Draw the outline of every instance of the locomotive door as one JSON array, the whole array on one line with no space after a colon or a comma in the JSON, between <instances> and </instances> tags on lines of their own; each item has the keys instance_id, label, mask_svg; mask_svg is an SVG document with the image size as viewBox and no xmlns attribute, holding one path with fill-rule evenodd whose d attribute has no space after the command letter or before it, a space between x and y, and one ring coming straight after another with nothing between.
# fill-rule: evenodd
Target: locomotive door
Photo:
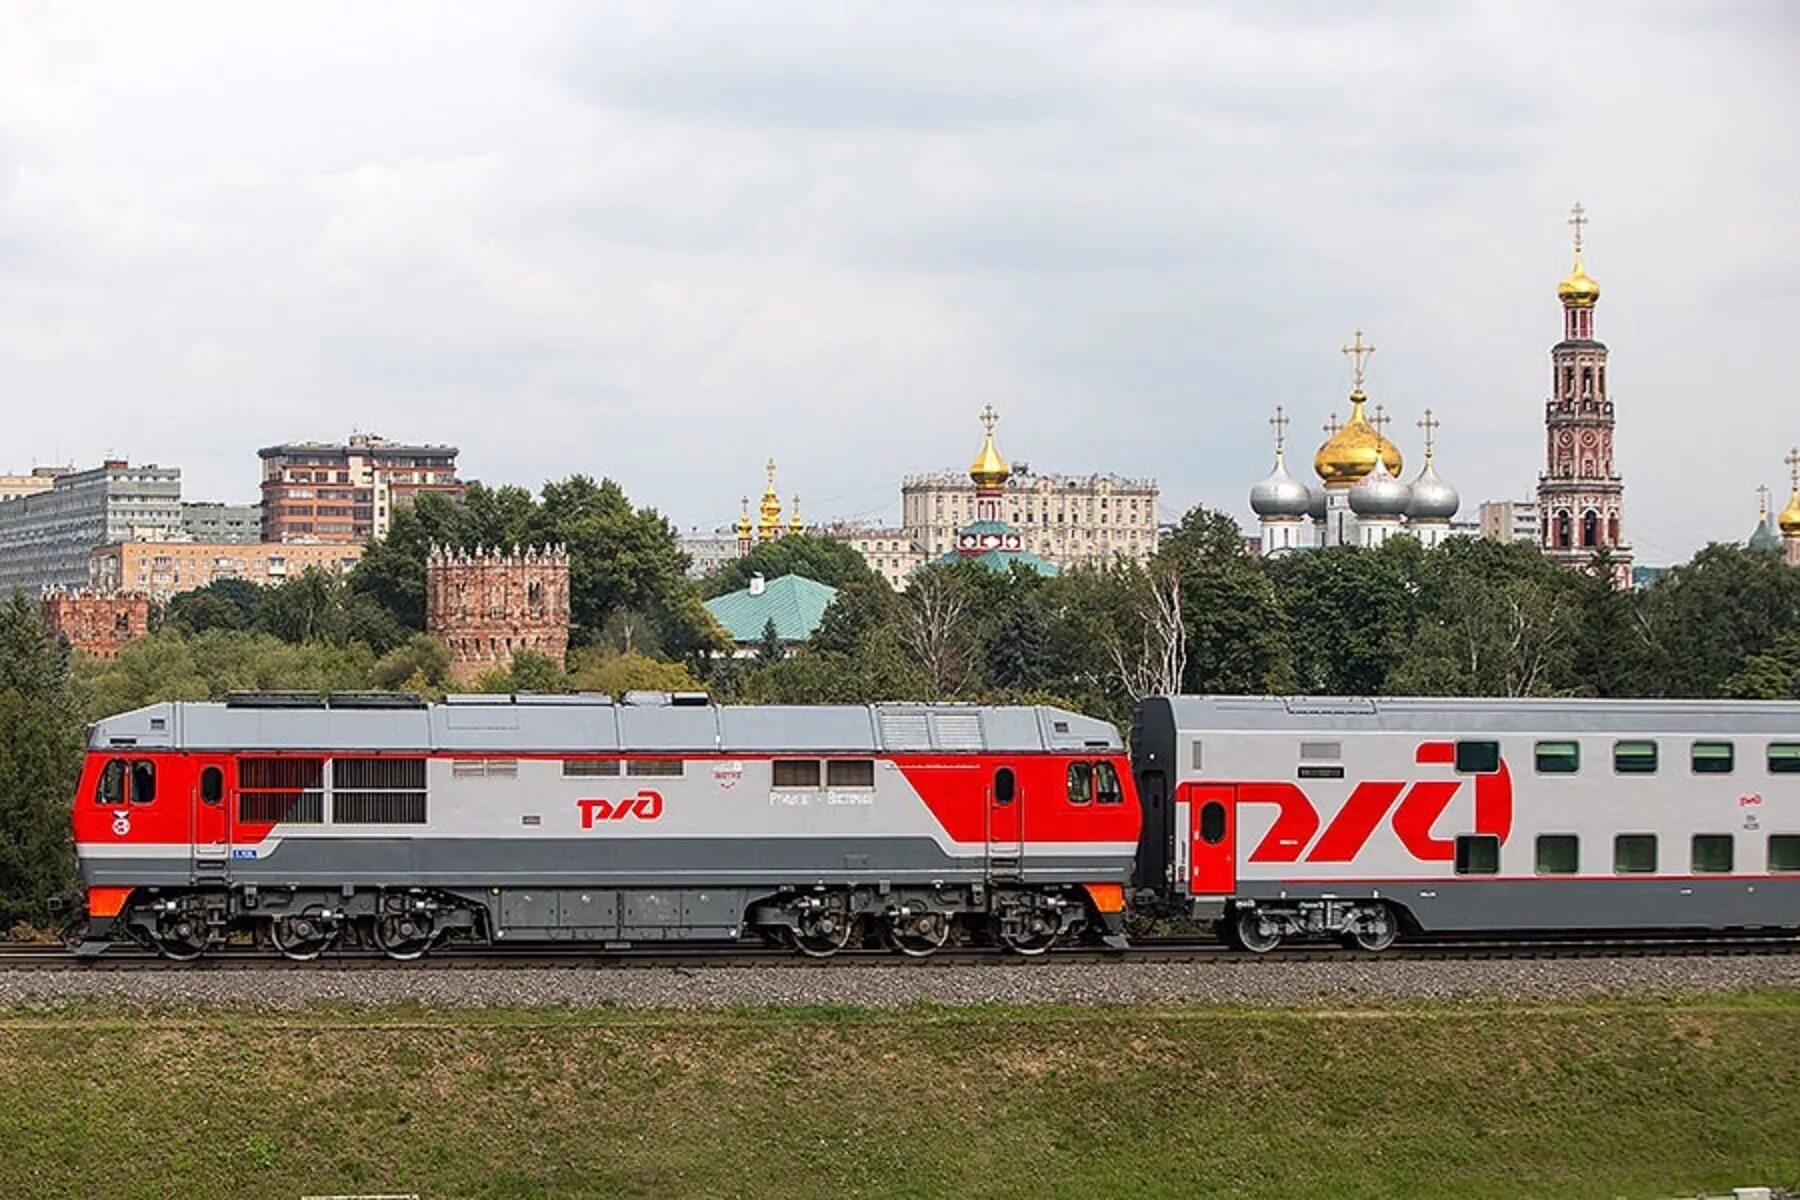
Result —
<instances>
[{"instance_id":1,"label":"locomotive door","mask_svg":"<svg viewBox=\"0 0 1800 1200\"><path fill-rule=\"evenodd\" d=\"M192 857L194 883L223 883L228 876L231 856L230 834L234 793L234 762L230 757L201 755L190 759L195 771L191 805Z\"/></svg>"},{"instance_id":2,"label":"locomotive door","mask_svg":"<svg viewBox=\"0 0 1800 1200\"><path fill-rule=\"evenodd\" d=\"M1022 799L1015 772L1011 767L1001 766L995 770L987 790L987 847L988 873L991 878L1016 878L1020 874L1023 842Z\"/></svg>"},{"instance_id":3,"label":"locomotive door","mask_svg":"<svg viewBox=\"0 0 1800 1200\"><path fill-rule=\"evenodd\" d=\"M1228 896L1236 891L1235 858L1235 789L1231 785L1183 784L1178 793L1178 803L1186 813L1185 828L1177 828L1177 836L1187 840L1188 890L1190 894Z\"/></svg>"}]
</instances>

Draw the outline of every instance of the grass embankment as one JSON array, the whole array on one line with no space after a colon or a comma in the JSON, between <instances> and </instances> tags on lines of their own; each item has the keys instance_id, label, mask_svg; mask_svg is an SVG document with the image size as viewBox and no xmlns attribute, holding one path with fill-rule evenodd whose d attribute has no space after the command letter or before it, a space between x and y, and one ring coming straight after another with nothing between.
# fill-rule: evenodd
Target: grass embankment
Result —
<instances>
[{"instance_id":1,"label":"grass embankment","mask_svg":"<svg viewBox=\"0 0 1800 1200\"><path fill-rule=\"evenodd\" d=\"M723 1014L532 1011L341 1011L265 1016L234 1010L143 1016L97 1006L0 1012L0 1195L18 1196L275 1196L358 1191L417 1191L426 1196L605 1195L880 1195L1430 1197L1665 1196L1747 1182L1794 1184L1800 1169L1800 996L1759 995L1678 1002L1613 1002L1537 1008L1430 1005L1328 1012L1180 1008L926 1010L886 1013L805 1010Z\"/></svg>"}]
</instances>

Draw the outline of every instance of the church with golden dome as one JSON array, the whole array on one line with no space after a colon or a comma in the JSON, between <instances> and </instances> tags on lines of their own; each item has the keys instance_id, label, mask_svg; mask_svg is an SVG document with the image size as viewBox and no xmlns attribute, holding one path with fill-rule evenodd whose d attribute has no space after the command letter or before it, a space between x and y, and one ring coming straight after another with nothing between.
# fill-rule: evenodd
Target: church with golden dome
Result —
<instances>
[{"instance_id":1,"label":"church with golden dome","mask_svg":"<svg viewBox=\"0 0 1800 1200\"><path fill-rule=\"evenodd\" d=\"M1790 495L1786 505L1777 516L1771 516L1767 486L1758 486L1759 508L1757 526L1745 544L1752 550L1780 550L1789 566L1800 566L1800 447L1794 447L1783 460L1789 469Z\"/></svg>"},{"instance_id":2,"label":"church with golden dome","mask_svg":"<svg viewBox=\"0 0 1800 1200\"><path fill-rule=\"evenodd\" d=\"M1376 548L1403 532L1432 547L1447 538L1461 503L1457 491L1438 476L1435 464L1435 433L1441 424L1428 407L1418 424L1424 435L1423 469L1410 483L1403 479L1404 456L1384 432L1389 420L1381 404L1371 414L1365 384L1365 360L1376 351L1360 330L1342 352L1353 361L1349 418L1340 425L1334 413L1324 429L1328 436L1313 457L1316 484L1301 483L1288 472L1285 459L1285 430L1290 421L1280 406L1269 422L1275 431L1275 466L1270 475L1252 488L1249 502L1259 521L1262 554L1272 556L1303 549L1342 546Z\"/></svg>"}]
</instances>

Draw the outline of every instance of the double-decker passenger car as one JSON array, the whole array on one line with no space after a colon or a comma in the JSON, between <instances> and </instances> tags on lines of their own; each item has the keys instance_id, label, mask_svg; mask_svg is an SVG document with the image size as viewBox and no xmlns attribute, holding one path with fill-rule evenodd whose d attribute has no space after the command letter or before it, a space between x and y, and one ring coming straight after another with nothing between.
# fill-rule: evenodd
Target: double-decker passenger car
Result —
<instances>
[{"instance_id":1,"label":"double-decker passenger car","mask_svg":"<svg viewBox=\"0 0 1800 1200\"><path fill-rule=\"evenodd\" d=\"M120 930L176 958L192 957L250 930L290 957L313 958L351 929L395 957L417 957L448 934L484 942L579 940L610 944L764 935L827 956L871 931L905 954L930 954L959 926L1023 953L1040 952L1058 938L1086 931L1121 943L1123 896L1139 834L1139 815L1118 733L1108 724L1054 708L899 704L846 707L715 707L703 695L633 694L617 705L604 697L459 696L433 706L406 695L248 695L217 703L159 703L94 725L73 816L78 862L87 891L87 952L96 953Z\"/></svg>"},{"instance_id":2,"label":"double-decker passenger car","mask_svg":"<svg viewBox=\"0 0 1800 1200\"><path fill-rule=\"evenodd\" d=\"M1383 949L1402 931L1729 930L1800 927L1800 704L1672 701L1164 697L1143 702L1134 733L1133 760L1146 819L1135 879L1138 895L1159 908L1213 920L1246 948L1263 952L1291 935L1335 935L1366 949Z\"/></svg>"}]
</instances>

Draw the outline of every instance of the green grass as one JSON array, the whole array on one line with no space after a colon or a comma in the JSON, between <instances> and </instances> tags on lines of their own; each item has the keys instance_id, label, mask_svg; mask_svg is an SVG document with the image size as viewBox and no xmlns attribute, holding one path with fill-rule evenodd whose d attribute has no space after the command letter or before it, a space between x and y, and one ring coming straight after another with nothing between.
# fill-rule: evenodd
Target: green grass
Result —
<instances>
[{"instance_id":1,"label":"green grass","mask_svg":"<svg viewBox=\"0 0 1800 1200\"><path fill-rule=\"evenodd\" d=\"M1800 994L1757 995L1542 1006L1412 1005L1331 1010L1217 1008L819 1009L697 1014L548 1010L317 1009L278 1015L235 1009L141 1013L97 1003L0 1010L0 1196L296 1196L304 1193L417 1191L426 1196L781 1196L1662 1197L1752 1182L1800 1182Z\"/></svg>"}]
</instances>

